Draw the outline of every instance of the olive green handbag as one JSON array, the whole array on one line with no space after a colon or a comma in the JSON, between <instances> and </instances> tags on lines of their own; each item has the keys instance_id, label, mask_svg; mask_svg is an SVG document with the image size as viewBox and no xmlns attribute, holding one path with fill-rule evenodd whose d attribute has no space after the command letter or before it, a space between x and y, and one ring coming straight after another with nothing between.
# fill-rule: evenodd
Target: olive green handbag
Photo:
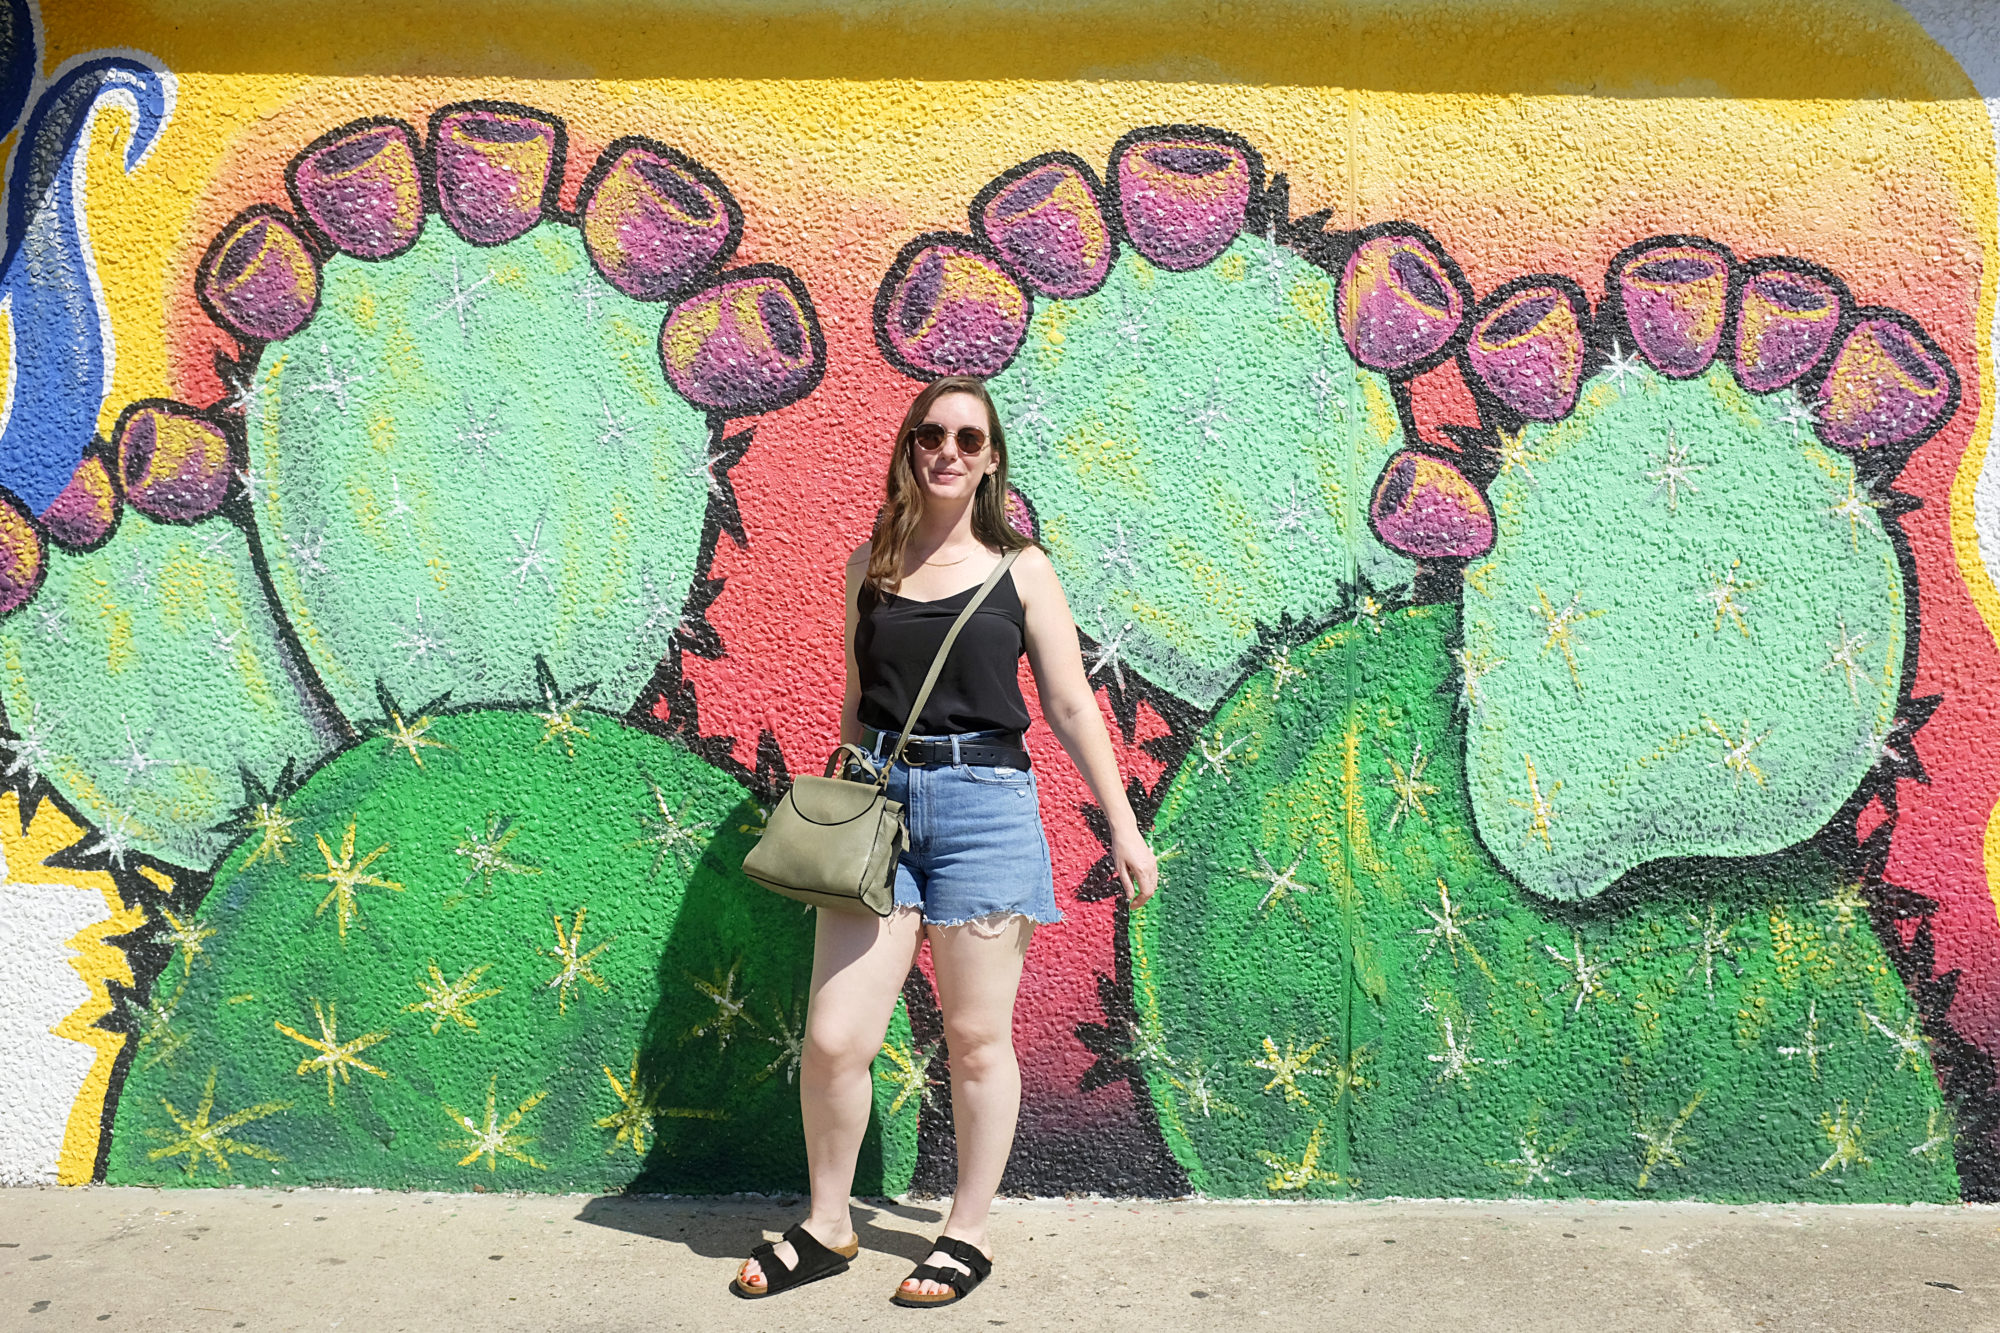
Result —
<instances>
[{"instance_id":1,"label":"olive green handbag","mask_svg":"<svg viewBox=\"0 0 2000 1333\"><path fill-rule=\"evenodd\" d=\"M895 749L871 782L833 776L849 756L866 764L867 756L859 747L844 743L830 757L823 777L798 777L772 812L761 837L742 863L746 876L774 892L816 906L860 914L888 915L894 904L894 871L908 839L901 804L885 796L890 773L902 753L959 633L1019 554L1011 550L1000 560L947 632L912 706Z\"/></svg>"}]
</instances>

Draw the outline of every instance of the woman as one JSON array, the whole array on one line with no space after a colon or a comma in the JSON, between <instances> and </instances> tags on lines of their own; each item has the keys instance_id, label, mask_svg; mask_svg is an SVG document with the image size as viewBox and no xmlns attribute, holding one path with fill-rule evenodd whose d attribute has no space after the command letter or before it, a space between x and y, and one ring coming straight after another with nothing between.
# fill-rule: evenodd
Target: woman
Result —
<instances>
[{"instance_id":1,"label":"woman","mask_svg":"<svg viewBox=\"0 0 2000 1333\"><path fill-rule=\"evenodd\" d=\"M1112 861L1130 902L1142 903L1154 892L1158 871L1125 795L1108 734L1082 664L1077 633L1055 571L1041 550L1007 523L1006 449L997 412L981 380L954 375L919 392L898 433L876 531L847 562L847 677L840 738L884 759L949 626L1007 551L1021 552L958 637L887 791L903 804L913 843L897 868L896 909L886 918L819 912L800 1088L811 1185L811 1213L778 1243L757 1247L731 1286L741 1297L761 1297L843 1271L859 1248L849 1215L849 1190L872 1105L871 1066L921 941L930 940L949 1059L959 1174L950 1214L935 1248L891 1298L900 1305L935 1306L961 1299L990 1272L987 1219L1011 1147L1021 1091L1011 1013L1034 926L1060 921L1034 780L1020 737L1030 721L1018 684L1018 659L1026 652L1047 721L1110 820Z\"/></svg>"}]
</instances>

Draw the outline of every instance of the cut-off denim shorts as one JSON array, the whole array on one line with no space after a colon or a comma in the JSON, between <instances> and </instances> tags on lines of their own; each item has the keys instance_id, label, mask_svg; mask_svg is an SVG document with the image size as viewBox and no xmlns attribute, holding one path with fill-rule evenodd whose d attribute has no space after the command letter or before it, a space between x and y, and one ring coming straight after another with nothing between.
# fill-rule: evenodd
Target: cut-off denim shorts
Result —
<instances>
[{"instance_id":1,"label":"cut-off denim shorts","mask_svg":"<svg viewBox=\"0 0 2000 1333\"><path fill-rule=\"evenodd\" d=\"M1015 914L1044 925L1063 920L1055 900L1051 856L1040 815L1037 784L1032 770L969 764L914 766L899 761L891 771L886 795L902 804L910 841L896 869L895 900L898 908L918 909L927 923L940 926L974 924L996 930ZM897 732L878 736L872 755L878 766L895 747ZM1001 733L959 733L959 741L980 741Z\"/></svg>"}]
</instances>

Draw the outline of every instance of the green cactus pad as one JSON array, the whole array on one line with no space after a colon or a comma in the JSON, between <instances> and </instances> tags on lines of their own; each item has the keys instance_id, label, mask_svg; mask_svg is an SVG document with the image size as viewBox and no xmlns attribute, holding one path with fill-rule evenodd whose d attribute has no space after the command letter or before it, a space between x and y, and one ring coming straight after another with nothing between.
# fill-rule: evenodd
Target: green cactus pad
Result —
<instances>
[{"instance_id":1,"label":"green cactus pad","mask_svg":"<svg viewBox=\"0 0 2000 1333\"><path fill-rule=\"evenodd\" d=\"M804 908L753 886L738 870L763 815L734 781L682 748L604 714L489 710L407 720L406 740L372 739L330 760L225 858L151 997L149 1035L121 1095L106 1179L123 1184L309 1183L458 1189L722 1191L796 1189L805 1182L795 1063L810 969L812 918ZM910 1097L895 1106L894 1061L885 1054L876 1096L883 1112L863 1152L863 1192L904 1189L914 1161L917 1108ZM908 1053L908 1023L900 1018L889 1045Z\"/></svg>"},{"instance_id":2,"label":"green cactus pad","mask_svg":"<svg viewBox=\"0 0 2000 1333\"><path fill-rule=\"evenodd\" d=\"M1271 662L1225 704L1166 793L1152 841L1163 857L1164 888L1132 921L1132 970L1140 1027L1133 1047L1170 1145L1199 1191L1232 1197L1471 1196L1694 1197L1717 1200L1947 1200L1959 1197L1950 1126L1916 1016L1851 880L1813 849L1750 861L1671 861L1644 883L1581 907L1553 905L1513 884L1475 837L1460 760L1464 738L1450 689L1455 610L1429 605L1341 626Z\"/></svg>"},{"instance_id":3,"label":"green cactus pad","mask_svg":"<svg viewBox=\"0 0 2000 1333\"><path fill-rule=\"evenodd\" d=\"M667 385L656 350L662 308L633 301L600 279L574 227L548 222L504 246L475 248L445 226L430 226L405 256L373 264L338 255L326 264L320 308L307 327L262 352L246 423L257 517L278 597L333 697L352 719L373 715L378 679L402 698L489 701L532 696L533 658L543 655L563 679L596 680L607 703L634 699L671 645L691 582L721 451L707 419Z\"/></svg>"},{"instance_id":4,"label":"green cactus pad","mask_svg":"<svg viewBox=\"0 0 2000 1333\"><path fill-rule=\"evenodd\" d=\"M47 580L33 603L0 623L0 697L19 740L5 743L14 761L42 774L101 831L94 846L141 853L190 868L207 866L230 840L212 827L244 802L242 769L269 781L289 762L313 763L327 748L311 726L302 687L287 670L242 530L220 517L192 527L159 525L127 507L109 542L86 554L50 548Z\"/></svg>"},{"instance_id":5,"label":"green cactus pad","mask_svg":"<svg viewBox=\"0 0 2000 1333\"><path fill-rule=\"evenodd\" d=\"M1643 367L1593 380L1574 415L1555 425L1532 425L1505 445L1506 465L1490 490L1498 532L1492 553L1466 571L1464 653L1472 680L1468 762L1473 809L1486 846L1530 891L1561 900L1597 895L1631 868L1665 856L1751 856L1791 846L1823 827L1879 759L1899 700L1907 609L1899 558L1850 459L1817 443L1793 395L1750 396L1720 364L1693 381L1672 382Z\"/></svg>"},{"instance_id":6,"label":"green cactus pad","mask_svg":"<svg viewBox=\"0 0 2000 1333\"><path fill-rule=\"evenodd\" d=\"M1323 619L1340 607L1357 578L1381 589L1409 582L1415 565L1377 542L1366 522L1371 489L1402 434L1388 379L1355 365L1335 325L1334 278L1271 240L1244 234L1207 267L1183 275L1159 270L1128 248L1100 289L1084 299L1039 301L1021 351L989 387L1010 427L1010 480L1035 508L1042 542L1059 572L1083 630L1157 684L1206 709L1226 694L1263 626Z\"/></svg>"}]
</instances>

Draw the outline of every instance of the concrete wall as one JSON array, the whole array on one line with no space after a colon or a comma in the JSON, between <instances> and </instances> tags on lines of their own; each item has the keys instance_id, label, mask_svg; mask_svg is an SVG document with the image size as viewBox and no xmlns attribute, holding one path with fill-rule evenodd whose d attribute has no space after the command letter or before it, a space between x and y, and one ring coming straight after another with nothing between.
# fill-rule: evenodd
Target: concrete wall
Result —
<instances>
[{"instance_id":1,"label":"concrete wall","mask_svg":"<svg viewBox=\"0 0 2000 1333\"><path fill-rule=\"evenodd\" d=\"M894 422L919 380L950 369L988 374L1009 425L1016 514L1060 569L1166 887L1139 913L1109 893L1099 814L1039 720L1033 735L1066 923L1038 934L1017 1021L1028 1090L1009 1188L1275 1197L1374 1194L1929 1200L2000 1197L2000 686L1993 403L1996 225L1993 24L1965 3L1317 5L532 5L104 4L43 13L13 2L0 106L9 124L1 543L0 1179L704 1191L798 1186L796 1071L811 918L736 871L788 774L816 770L836 731L841 554L867 531ZM949 1184L948 1051L920 968L884 1045L861 1190Z\"/></svg>"}]
</instances>

